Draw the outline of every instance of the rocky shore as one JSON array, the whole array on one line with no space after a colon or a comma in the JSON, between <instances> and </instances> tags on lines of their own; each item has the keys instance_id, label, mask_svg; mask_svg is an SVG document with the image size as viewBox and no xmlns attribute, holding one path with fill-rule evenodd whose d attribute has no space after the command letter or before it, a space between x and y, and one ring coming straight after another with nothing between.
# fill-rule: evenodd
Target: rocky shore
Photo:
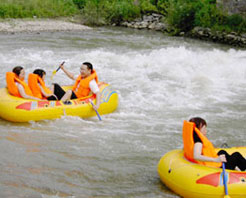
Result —
<instances>
[{"instance_id":1,"label":"rocky shore","mask_svg":"<svg viewBox=\"0 0 246 198\"><path fill-rule=\"evenodd\" d=\"M238 34L234 32L229 33L217 31L213 31L209 28L195 27L194 29L189 32L182 32L178 35L181 36L189 37L193 38L220 43L227 44L234 46L245 48L246 46L246 33L244 34ZM119 25L126 27L140 29L146 29L160 31L165 33L169 33L170 32L170 28L168 26L164 21L165 21L163 16L158 14L153 14L148 16L144 16L131 22L124 22Z\"/></svg>"},{"instance_id":2,"label":"rocky shore","mask_svg":"<svg viewBox=\"0 0 246 198\"><path fill-rule=\"evenodd\" d=\"M131 22L124 22L120 24L121 26L133 28L138 29L148 29L153 30L160 31L164 32L168 30L168 26L163 22L162 23L163 17L162 15L153 13L152 15L146 16L146 15L141 18L139 18Z\"/></svg>"},{"instance_id":3,"label":"rocky shore","mask_svg":"<svg viewBox=\"0 0 246 198\"><path fill-rule=\"evenodd\" d=\"M90 27L79 24L74 23L65 21L64 20L46 19L10 19L8 20L0 21L0 32L8 33L29 32L45 32L66 31L76 31L87 30L91 29Z\"/></svg>"},{"instance_id":4,"label":"rocky shore","mask_svg":"<svg viewBox=\"0 0 246 198\"><path fill-rule=\"evenodd\" d=\"M213 41L219 43L227 44L239 47L246 48L246 33L244 34L237 34L236 32L232 32L228 33L217 31L211 31L211 29L207 28L196 27L190 32L186 33L186 35L191 37L193 38L197 38L202 40Z\"/></svg>"}]
</instances>

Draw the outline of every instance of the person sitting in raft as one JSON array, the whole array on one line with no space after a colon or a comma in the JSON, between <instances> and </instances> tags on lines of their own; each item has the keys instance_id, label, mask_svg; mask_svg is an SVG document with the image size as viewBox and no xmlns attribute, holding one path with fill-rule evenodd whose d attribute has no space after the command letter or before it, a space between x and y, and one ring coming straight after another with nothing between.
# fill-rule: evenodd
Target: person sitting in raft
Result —
<instances>
[{"instance_id":1,"label":"person sitting in raft","mask_svg":"<svg viewBox=\"0 0 246 198\"><path fill-rule=\"evenodd\" d=\"M6 82L8 91L11 95L27 99L40 100L42 100L41 99L34 96L33 95L31 90L25 81L24 82L25 76L25 72L23 67L21 66L15 66L17 67L13 68L12 72L7 72L6 75Z\"/></svg>"},{"instance_id":2,"label":"person sitting in raft","mask_svg":"<svg viewBox=\"0 0 246 198\"><path fill-rule=\"evenodd\" d=\"M34 96L41 99L54 100L58 100L58 98L52 92L47 86L46 88L45 81L44 82L46 73L44 70L40 69L36 69L32 74L29 74L28 79L28 84Z\"/></svg>"},{"instance_id":3,"label":"person sitting in raft","mask_svg":"<svg viewBox=\"0 0 246 198\"><path fill-rule=\"evenodd\" d=\"M230 155L224 150L220 150L217 154L215 149L210 141L206 138L207 129L206 131L207 124L205 120L199 117L194 117L189 120L189 122L185 121L184 120L183 131L184 154L184 156L190 161L200 164L208 166L216 167L221 168L222 166L222 162L225 163L226 169L242 171L246 171L246 160L239 152L235 152Z\"/></svg>"},{"instance_id":4,"label":"person sitting in raft","mask_svg":"<svg viewBox=\"0 0 246 198\"><path fill-rule=\"evenodd\" d=\"M93 65L89 62L85 62L81 65L80 70L80 74L76 79L73 74L69 72L65 69L63 64L60 65L60 67L69 78L75 81L72 90L68 90L66 93L58 84L54 84L54 93L57 97L63 101L68 101L66 100L80 98L88 96L91 92L95 94L96 94L96 105L93 105L93 107L96 111L99 108L100 104L100 98L101 96L99 88L97 84L98 83L98 79L96 71L93 69Z\"/></svg>"}]
</instances>

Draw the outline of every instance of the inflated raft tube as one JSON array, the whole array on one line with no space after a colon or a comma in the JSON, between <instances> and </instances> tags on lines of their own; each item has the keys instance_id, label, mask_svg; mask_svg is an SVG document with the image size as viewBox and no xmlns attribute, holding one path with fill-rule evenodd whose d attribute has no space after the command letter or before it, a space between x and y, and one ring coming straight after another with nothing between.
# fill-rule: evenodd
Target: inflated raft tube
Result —
<instances>
[{"instance_id":1,"label":"inflated raft tube","mask_svg":"<svg viewBox=\"0 0 246 198\"><path fill-rule=\"evenodd\" d=\"M174 150L167 153L160 159L158 166L158 172L160 176L161 181L169 188L177 194L185 198L223 198L225 194L223 182L223 177L222 168L218 168L201 165L188 161L184 156L183 150L179 149L178 150ZM226 170L226 174L228 191L230 198L246 198L246 172L242 171ZM222 149L225 150L230 154L237 151L241 153L244 156L246 156L246 147L232 147L234 148ZM215 150L220 150L219 148Z\"/></svg>"},{"instance_id":2,"label":"inflated raft tube","mask_svg":"<svg viewBox=\"0 0 246 198\"><path fill-rule=\"evenodd\" d=\"M65 115L70 116L77 116L85 118L96 116L96 113L92 107L90 100L95 103L96 97L95 95L90 95L87 97L71 100L69 102L55 101L41 101L25 99L18 97L13 96L9 94L7 88L0 88L0 117L5 120L13 122L25 122L59 118ZM101 82L98 84L101 94L101 103L98 111L100 115L112 113L116 109L118 105L118 94L110 85L106 83ZM73 87L67 86L62 87L66 90L70 89Z\"/></svg>"}]
</instances>

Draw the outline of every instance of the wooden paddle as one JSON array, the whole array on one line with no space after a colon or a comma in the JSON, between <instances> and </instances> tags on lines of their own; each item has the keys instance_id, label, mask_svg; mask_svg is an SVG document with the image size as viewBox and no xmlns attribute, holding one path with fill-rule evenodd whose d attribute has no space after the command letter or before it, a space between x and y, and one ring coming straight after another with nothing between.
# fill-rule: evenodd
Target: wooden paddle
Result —
<instances>
[{"instance_id":1,"label":"wooden paddle","mask_svg":"<svg viewBox=\"0 0 246 198\"><path fill-rule=\"evenodd\" d=\"M230 196L228 194L227 181L226 176L225 165L226 164L222 163L223 173L223 181L225 192L224 198L230 198Z\"/></svg>"}]
</instances>

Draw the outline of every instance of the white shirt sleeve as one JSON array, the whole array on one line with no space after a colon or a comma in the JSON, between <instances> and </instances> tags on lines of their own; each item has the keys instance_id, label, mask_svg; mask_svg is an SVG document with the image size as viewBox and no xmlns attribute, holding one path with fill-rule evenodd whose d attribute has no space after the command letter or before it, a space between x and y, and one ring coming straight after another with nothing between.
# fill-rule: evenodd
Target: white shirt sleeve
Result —
<instances>
[{"instance_id":1,"label":"white shirt sleeve","mask_svg":"<svg viewBox=\"0 0 246 198\"><path fill-rule=\"evenodd\" d=\"M95 80L94 79L90 81L89 86L92 92L95 94L100 91L98 86Z\"/></svg>"}]
</instances>

